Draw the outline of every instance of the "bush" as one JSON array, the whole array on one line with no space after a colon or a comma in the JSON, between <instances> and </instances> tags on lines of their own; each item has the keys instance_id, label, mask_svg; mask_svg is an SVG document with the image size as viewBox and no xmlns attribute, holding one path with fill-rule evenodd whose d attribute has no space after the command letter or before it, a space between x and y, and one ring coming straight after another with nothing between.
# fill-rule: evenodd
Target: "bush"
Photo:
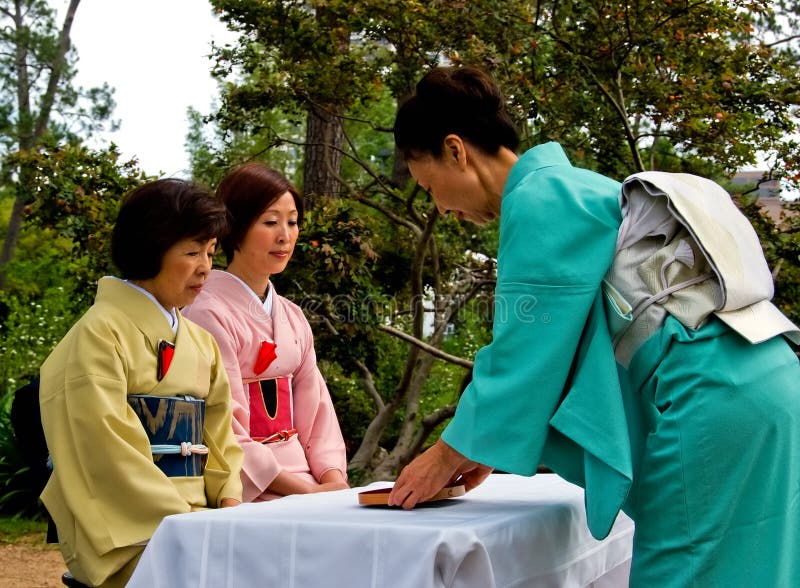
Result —
<instances>
[{"instance_id":1,"label":"bush","mask_svg":"<svg viewBox=\"0 0 800 588\"><path fill-rule=\"evenodd\" d=\"M6 316L0 329L0 354L4 359L0 367L0 400L7 399L12 392L37 375L41 364L83 311L86 304L79 299L75 298L74 294L63 287L59 286L47 289L41 298L25 300L15 295L0 291L0 305L4 310Z\"/></svg>"},{"instance_id":2,"label":"bush","mask_svg":"<svg viewBox=\"0 0 800 588\"><path fill-rule=\"evenodd\" d=\"M32 471L25 456L25 447L20 447L12 425L10 413L14 392L38 374L40 366L83 309L84 303L70 291L63 287L50 287L39 298L28 299L6 292L0 292L0 306L5 317L0 330L0 355L4 356L0 367L0 513L42 518L43 511L38 498L41 489L41 481L36 472Z\"/></svg>"}]
</instances>

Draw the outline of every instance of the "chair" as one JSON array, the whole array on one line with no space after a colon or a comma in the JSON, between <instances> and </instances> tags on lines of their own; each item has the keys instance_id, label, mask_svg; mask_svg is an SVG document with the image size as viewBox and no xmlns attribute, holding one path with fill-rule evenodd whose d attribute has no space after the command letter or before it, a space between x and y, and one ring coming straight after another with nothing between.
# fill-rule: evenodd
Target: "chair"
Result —
<instances>
[{"instance_id":1,"label":"chair","mask_svg":"<svg viewBox=\"0 0 800 588\"><path fill-rule=\"evenodd\" d=\"M80 582L73 577L70 572L67 572L62 575L62 583L66 586L73 588L90 588L90 587Z\"/></svg>"}]
</instances>

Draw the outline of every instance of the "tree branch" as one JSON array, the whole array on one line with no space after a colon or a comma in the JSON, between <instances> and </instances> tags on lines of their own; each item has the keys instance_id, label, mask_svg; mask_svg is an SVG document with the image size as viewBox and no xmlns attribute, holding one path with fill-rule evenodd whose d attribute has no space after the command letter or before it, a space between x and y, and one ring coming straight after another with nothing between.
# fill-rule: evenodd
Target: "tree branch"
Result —
<instances>
[{"instance_id":1,"label":"tree branch","mask_svg":"<svg viewBox=\"0 0 800 588\"><path fill-rule=\"evenodd\" d=\"M44 133L49 123L51 111L54 103L57 90L66 61L66 55L70 47L70 33L76 11L81 0L71 0L68 8L60 34L58 51L53 61L53 65L45 94L42 98L39 114L34 132L34 140L38 140Z\"/></svg>"},{"instance_id":2,"label":"tree branch","mask_svg":"<svg viewBox=\"0 0 800 588\"><path fill-rule=\"evenodd\" d=\"M452 404L441 407L434 412L425 416L422 420L421 427L415 436L414 440L409 450L408 458L403 460L405 462L410 461L415 456L421 452L423 445L432 432L438 425L454 415L456 410L456 405Z\"/></svg>"},{"instance_id":3,"label":"tree branch","mask_svg":"<svg viewBox=\"0 0 800 588\"><path fill-rule=\"evenodd\" d=\"M403 340L436 357L445 361L470 369L472 368L473 362L447 353L413 336L408 334L401 330L388 325L378 325L378 329L391 335Z\"/></svg>"},{"instance_id":4,"label":"tree branch","mask_svg":"<svg viewBox=\"0 0 800 588\"><path fill-rule=\"evenodd\" d=\"M785 38L775 41L771 43L766 43L764 46L768 48L771 48L781 44L788 43L800 38L800 34L796 34Z\"/></svg>"},{"instance_id":5,"label":"tree branch","mask_svg":"<svg viewBox=\"0 0 800 588\"><path fill-rule=\"evenodd\" d=\"M376 387L370 370L362 361L356 360L355 362L362 374L362 375L366 389L369 395L373 400L379 412L385 410L385 404Z\"/></svg>"}]
</instances>

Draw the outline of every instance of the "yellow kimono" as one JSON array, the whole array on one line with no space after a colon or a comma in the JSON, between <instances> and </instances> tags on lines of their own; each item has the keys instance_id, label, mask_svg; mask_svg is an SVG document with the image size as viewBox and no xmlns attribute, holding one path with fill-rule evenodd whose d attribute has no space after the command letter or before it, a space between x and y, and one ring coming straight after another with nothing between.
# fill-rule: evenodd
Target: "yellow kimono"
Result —
<instances>
[{"instance_id":1,"label":"yellow kimono","mask_svg":"<svg viewBox=\"0 0 800 588\"><path fill-rule=\"evenodd\" d=\"M178 314L177 336L161 310L148 297L116 278L101 278L94 304L71 329L42 365L40 398L42 423L55 469L41 497L58 529L60 548L72 575L85 584L107 587L125 586L143 548L164 516L187 512L196 507L217 507L223 498L241 499L242 489L239 473L243 454L232 432L229 382L211 334ZM150 443L141 422L128 403L129 394L146 394L168 397L185 394L205 400L203 440L209 451L203 476L168 477L154 464ZM175 344L174 355L166 375L159 381L156 350L161 339Z\"/></svg>"}]
</instances>

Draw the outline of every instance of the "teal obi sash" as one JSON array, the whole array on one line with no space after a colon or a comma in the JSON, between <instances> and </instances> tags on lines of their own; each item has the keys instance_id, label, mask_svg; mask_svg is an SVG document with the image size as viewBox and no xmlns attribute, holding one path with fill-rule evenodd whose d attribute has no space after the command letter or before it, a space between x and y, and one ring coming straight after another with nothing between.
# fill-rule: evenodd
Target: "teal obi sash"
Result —
<instances>
[{"instance_id":1,"label":"teal obi sash","mask_svg":"<svg viewBox=\"0 0 800 588\"><path fill-rule=\"evenodd\" d=\"M140 420L151 444L154 462L168 477L202 476L208 450L203 444L203 428L205 408L204 400L189 396L164 397L149 395L128 395L128 402Z\"/></svg>"}]
</instances>

